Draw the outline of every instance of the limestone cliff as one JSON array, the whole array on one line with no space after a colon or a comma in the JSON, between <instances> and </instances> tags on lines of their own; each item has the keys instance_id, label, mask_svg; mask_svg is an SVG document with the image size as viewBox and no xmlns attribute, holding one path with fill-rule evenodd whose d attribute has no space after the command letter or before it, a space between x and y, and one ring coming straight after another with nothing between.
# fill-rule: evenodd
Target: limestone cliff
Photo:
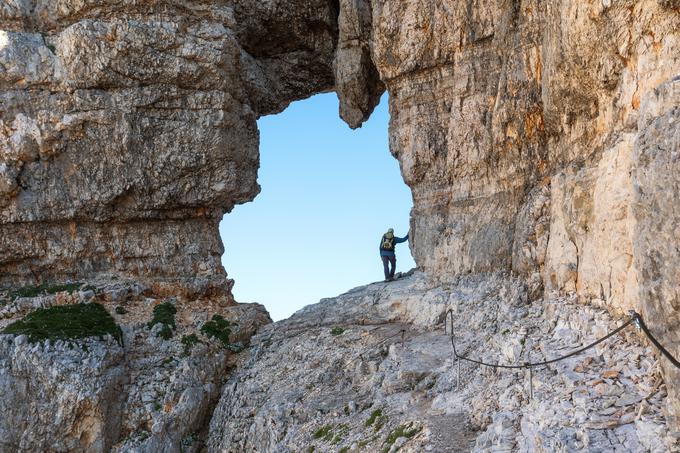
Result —
<instances>
[{"instance_id":1,"label":"limestone cliff","mask_svg":"<svg viewBox=\"0 0 680 453\"><path fill-rule=\"evenodd\" d=\"M358 15L369 9L372 31L361 36L371 51L371 60L390 95L390 146L413 193L414 206L411 219L412 252L420 268L443 281L461 273L506 270L522 275L533 286L532 296L575 293L585 302L600 300L618 315L630 309L640 311L675 354L680 355L676 274L679 262L674 251L677 243L674 156L678 148L678 113L680 82L680 17L677 1L518 1L492 0L456 2L377 0L340 3ZM680 416L679 390L673 385L673 418ZM669 382L678 381L680 374L663 360Z\"/></svg>"},{"instance_id":2,"label":"limestone cliff","mask_svg":"<svg viewBox=\"0 0 680 453\"><path fill-rule=\"evenodd\" d=\"M680 80L680 2L673 0L465 0L268 0L174 1L10 0L0 4L0 286L10 287L69 279L107 281L118 277L143 282L156 297L180 296L184 300L219 300L221 306L231 305L230 284L219 261L223 250L216 226L224 213L257 195L258 142L257 117L283 110L290 101L333 89L339 94L341 118L356 128L368 117L385 89L390 101L390 147L413 194L411 249L432 290L450 287L467 274L482 289L491 274L517 280L527 306L578 300L569 316L601 307L618 320L629 309L640 311L658 337L676 356L680 356L677 213ZM669 426L680 427L680 373L660 358L669 396L663 399ZM230 442L256 449L250 440L219 431L215 421L210 445L228 450ZM267 433L265 449L275 451L286 435L257 418L253 432ZM219 414L237 414L226 400L243 396L228 386ZM497 434L521 421L517 417L507 423L498 415ZM116 381L115 350L111 362L99 361ZM25 354L7 343L2 357ZM639 429L634 442L654 450ZM527 420L551 419L546 413L533 412ZM304 426L289 439L307 439ZM541 308L534 309L538 317L551 317ZM258 415L264 406L247 402ZM654 364L635 365L651 373ZM421 419L417 427L435 432ZM237 375L234 383L251 379ZM438 305L436 319L446 310Z\"/></svg>"},{"instance_id":3,"label":"limestone cliff","mask_svg":"<svg viewBox=\"0 0 680 453\"><path fill-rule=\"evenodd\" d=\"M337 38L337 8L330 1L218 2L198 1L184 2L134 1L114 2L34 0L4 3L0 8L0 222L0 284L16 284L84 277L107 273L156 278L215 277L216 285L224 281L220 257L223 251L217 227L223 213L231 210L235 204L252 200L259 190L256 180L259 159L256 117L281 110L291 101L333 88L332 62Z\"/></svg>"}]
</instances>

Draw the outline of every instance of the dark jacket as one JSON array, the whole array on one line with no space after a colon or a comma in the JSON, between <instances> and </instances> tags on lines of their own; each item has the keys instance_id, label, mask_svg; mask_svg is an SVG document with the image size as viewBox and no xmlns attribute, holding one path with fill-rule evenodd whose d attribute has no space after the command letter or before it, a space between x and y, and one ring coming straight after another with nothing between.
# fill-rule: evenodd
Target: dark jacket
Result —
<instances>
[{"instance_id":1,"label":"dark jacket","mask_svg":"<svg viewBox=\"0 0 680 453\"><path fill-rule=\"evenodd\" d=\"M392 257L396 256L394 250L390 250L384 249L382 246L384 238L385 240L385 235L382 236L379 246L380 256L387 256ZM394 245L407 241L409 237L408 233L404 238L394 237Z\"/></svg>"}]
</instances>

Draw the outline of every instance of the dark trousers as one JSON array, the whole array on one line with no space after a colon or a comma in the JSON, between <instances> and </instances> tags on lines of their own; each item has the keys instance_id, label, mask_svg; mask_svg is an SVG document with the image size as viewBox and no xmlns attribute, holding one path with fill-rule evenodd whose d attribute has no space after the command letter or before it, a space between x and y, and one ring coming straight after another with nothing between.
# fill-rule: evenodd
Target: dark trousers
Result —
<instances>
[{"instance_id":1,"label":"dark trousers","mask_svg":"<svg viewBox=\"0 0 680 453\"><path fill-rule=\"evenodd\" d=\"M381 256L382 261L383 263L385 279L390 279L394 278L396 266L396 256ZM389 264L391 264L391 271L389 268Z\"/></svg>"}]
</instances>

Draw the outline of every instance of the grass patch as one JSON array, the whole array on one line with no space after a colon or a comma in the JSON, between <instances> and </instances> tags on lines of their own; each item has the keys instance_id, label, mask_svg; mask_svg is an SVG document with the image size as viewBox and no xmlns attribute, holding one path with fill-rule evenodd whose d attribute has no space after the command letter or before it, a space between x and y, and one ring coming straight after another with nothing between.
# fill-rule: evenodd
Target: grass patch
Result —
<instances>
[{"instance_id":1,"label":"grass patch","mask_svg":"<svg viewBox=\"0 0 680 453\"><path fill-rule=\"evenodd\" d=\"M382 409L376 409L371 413L370 417L366 420L365 425L367 427L369 427L373 425L378 418L382 417Z\"/></svg>"},{"instance_id":2,"label":"grass patch","mask_svg":"<svg viewBox=\"0 0 680 453\"><path fill-rule=\"evenodd\" d=\"M403 437L409 439L416 435L417 433L421 431L422 427L414 427L413 421L405 424L400 425L392 431L390 433L387 438L385 442L387 445L383 451L385 452L389 451L390 447L395 443L397 439Z\"/></svg>"},{"instance_id":3,"label":"grass patch","mask_svg":"<svg viewBox=\"0 0 680 453\"><path fill-rule=\"evenodd\" d=\"M323 426L315 432L313 436L315 439L319 439L327 441L331 441L333 438L333 433L332 428L330 425L327 425Z\"/></svg>"},{"instance_id":4,"label":"grass patch","mask_svg":"<svg viewBox=\"0 0 680 453\"><path fill-rule=\"evenodd\" d=\"M345 424L342 424L337 426L336 434L332 441L332 444L336 445L340 443L343 439L343 437L347 435L349 432L349 426Z\"/></svg>"},{"instance_id":5,"label":"grass patch","mask_svg":"<svg viewBox=\"0 0 680 453\"><path fill-rule=\"evenodd\" d=\"M340 449L338 453L347 453L349 452L349 448L348 447L344 447Z\"/></svg>"},{"instance_id":6,"label":"grass patch","mask_svg":"<svg viewBox=\"0 0 680 453\"><path fill-rule=\"evenodd\" d=\"M381 416L383 417L379 417L374 425L374 431L377 432L381 430L386 423L388 419L388 417L386 416Z\"/></svg>"},{"instance_id":7,"label":"grass patch","mask_svg":"<svg viewBox=\"0 0 680 453\"><path fill-rule=\"evenodd\" d=\"M173 331L176 326L175 320L176 308L171 302L165 302L154 307L152 320L147 324L150 329L157 324L161 324L162 328L158 331L158 336L166 340L170 339L173 335Z\"/></svg>"},{"instance_id":8,"label":"grass patch","mask_svg":"<svg viewBox=\"0 0 680 453\"><path fill-rule=\"evenodd\" d=\"M330 331L331 335L336 336L342 335L345 331L345 329L340 327L335 327Z\"/></svg>"},{"instance_id":9,"label":"grass patch","mask_svg":"<svg viewBox=\"0 0 680 453\"><path fill-rule=\"evenodd\" d=\"M29 342L34 343L49 339L54 340L72 340L93 337L103 338L107 335L112 335L121 346L123 344L122 331L115 321L102 305L95 303L89 304L78 304L53 307L34 311L22 319L7 326L1 333L5 334L24 335L28 337Z\"/></svg>"},{"instance_id":10,"label":"grass patch","mask_svg":"<svg viewBox=\"0 0 680 453\"><path fill-rule=\"evenodd\" d=\"M185 335L181 338L181 342L184 347L184 355L186 356L190 355L191 351L196 344L203 343L199 339L196 334L191 334L189 335Z\"/></svg>"},{"instance_id":11,"label":"grass patch","mask_svg":"<svg viewBox=\"0 0 680 453\"><path fill-rule=\"evenodd\" d=\"M58 285L50 284L46 284L35 286L27 286L10 292L9 295L10 299L14 300L21 297L25 297L29 298L60 293L61 292L67 292L71 294L79 289L82 285L82 283L67 283Z\"/></svg>"}]
</instances>

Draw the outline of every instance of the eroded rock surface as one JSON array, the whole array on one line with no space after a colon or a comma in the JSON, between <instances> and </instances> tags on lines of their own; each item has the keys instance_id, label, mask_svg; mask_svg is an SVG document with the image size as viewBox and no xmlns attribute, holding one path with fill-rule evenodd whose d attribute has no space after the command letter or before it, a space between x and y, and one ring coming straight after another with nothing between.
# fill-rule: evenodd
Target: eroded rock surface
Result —
<instances>
[{"instance_id":1,"label":"eroded rock surface","mask_svg":"<svg viewBox=\"0 0 680 453\"><path fill-rule=\"evenodd\" d=\"M79 340L53 340L31 343L26 335L0 335L0 410L5 414L0 420L0 452L52 451L57 452L196 452L203 447L206 435L205 429L237 357L219 341L206 335L200 328L218 314L231 323L229 340L237 350L247 347L250 338L257 329L271 321L263 307L257 304L225 305L226 298L205 298L190 301L183 297L161 298L135 282L99 282L93 287L69 294L61 292L54 295L18 298L4 306L0 318L0 329L38 309L77 303L101 303L122 328L122 344L111 337ZM170 303L178 310L174 317L176 325L170 338L160 336L160 325L149 327L154 307L161 303ZM195 334L195 342L186 339Z\"/></svg>"},{"instance_id":2,"label":"eroded rock surface","mask_svg":"<svg viewBox=\"0 0 680 453\"><path fill-rule=\"evenodd\" d=\"M0 409L4 415L0 422L0 451L6 452L15 451L105 451L110 449L119 436L123 401L123 387L127 380L124 353L121 347L110 337L104 341L83 341L76 349L64 342L42 345L29 344L25 336L15 337L2 335L0 339Z\"/></svg>"},{"instance_id":3,"label":"eroded rock surface","mask_svg":"<svg viewBox=\"0 0 680 453\"><path fill-rule=\"evenodd\" d=\"M379 451L431 452L477 451L677 451L677 438L670 435L663 413L667 393L653 349L643 345L632 328L582 355L533 371L534 400L529 399L528 372L484 369L463 363L459 386L449 338L443 330L446 310L452 310L458 351L480 360L510 364L551 359L605 334L623 322L609 316L602 301L580 306L573 297L531 302L524 282L498 273L469 276L443 287L416 273L393 283L369 285L303 309L289 319L265 327L253 338L252 349L227 384L210 426L209 450L225 452L277 452L310 451L349 452Z\"/></svg>"},{"instance_id":4,"label":"eroded rock surface","mask_svg":"<svg viewBox=\"0 0 680 453\"><path fill-rule=\"evenodd\" d=\"M603 299L612 311L621 315L631 308L645 314L656 335L678 356L678 313L673 249L679 239L669 232L673 230L675 182L672 157L678 150L677 78L680 73L680 13L674 4L656 1L518 1L491 0L458 2L372 0L372 30L367 41L374 64L390 96L390 148L399 160L404 180L412 188L411 245L417 264L433 277L446 281L455 274L504 270L521 273L532 288L532 298L551 294ZM346 2L341 7L362 11L363 2ZM672 413L680 413L680 400L674 398ZM677 371L671 372L669 382L677 381ZM654 273L662 264L666 271Z\"/></svg>"},{"instance_id":5,"label":"eroded rock surface","mask_svg":"<svg viewBox=\"0 0 680 453\"><path fill-rule=\"evenodd\" d=\"M256 180L259 163L257 116L282 110L292 100L333 88L333 60L337 35L337 8L332 1L217 2L192 1L180 4L160 2L33 1L4 3L0 11L0 259L0 285L88 277L104 272L161 279L213 276L218 287L225 280L220 258L223 250L217 227L222 215L236 204L249 201L260 191Z\"/></svg>"}]
</instances>

